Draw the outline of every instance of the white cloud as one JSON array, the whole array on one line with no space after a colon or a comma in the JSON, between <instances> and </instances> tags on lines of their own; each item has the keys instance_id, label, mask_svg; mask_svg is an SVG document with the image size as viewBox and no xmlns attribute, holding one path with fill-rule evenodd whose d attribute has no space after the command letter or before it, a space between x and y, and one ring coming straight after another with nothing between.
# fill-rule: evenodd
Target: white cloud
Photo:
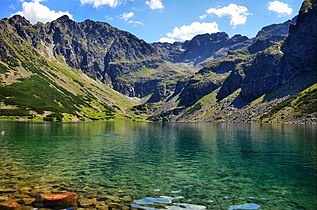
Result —
<instances>
[{"instance_id":1,"label":"white cloud","mask_svg":"<svg viewBox=\"0 0 317 210\"><path fill-rule=\"evenodd\" d=\"M150 0L145 2L148 6L149 4L150 9L154 10L157 9L163 9L164 7L164 6L161 0Z\"/></svg>"},{"instance_id":2,"label":"white cloud","mask_svg":"<svg viewBox=\"0 0 317 210\"><path fill-rule=\"evenodd\" d=\"M162 37L164 38L160 38L158 42L165 43L174 43L176 40L172 38Z\"/></svg>"},{"instance_id":3,"label":"white cloud","mask_svg":"<svg viewBox=\"0 0 317 210\"><path fill-rule=\"evenodd\" d=\"M68 11L62 12L64 11L57 11L51 10L47 7L39 3L43 0L34 0L31 2L27 2L23 1L22 6L22 11L17 12L16 14L23 16L27 19L33 24L34 24L38 22L42 22L44 23L52 21L64 15L70 16L68 17L72 19L73 17Z\"/></svg>"},{"instance_id":4,"label":"white cloud","mask_svg":"<svg viewBox=\"0 0 317 210\"><path fill-rule=\"evenodd\" d=\"M169 42L171 43L177 41L183 41L192 39L195 36L199 34L212 33L220 32L219 31L218 24L215 22L208 23L204 22L200 23L201 22L194 22L189 25L184 25L179 27L175 27L171 33L167 33L167 37L164 37L160 39L160 41Z\"/></svg>"},{"instance_id":5,"label":"white cloud","mask_svg":"<svg viewBox=\"0 0 317 210\"><path fill-rule=\"evenodd\" d=\"M131 20L127 23L134 25L132 26L136 26L141 25L139 26L145 25L141 22L139 21L135 21Z\"/></svg>"},{"instance_id":6,"label":"white cloud","mask_svg":"<svg viewBox=\"0 0 317 210\"><path fill-rule=\"evenodd\" d=\"M134 13L132 12L128 12L130 13L124 13L120 15L120 18L126 21L127 21L134 16Z\"/></svg>"},{"instance_id":7,"label":"white cloud","mask_svg":"<svg viewBox=\"0 0 317 210\"><path fill-rule=\"evenodd\" d=\"M292 8L289 7L288 4L278 1L272 1L274 2L269 2L267 9L274 12L278 13L279 16L286 15L290 15L292 12Z\"/></svg>"},{"instance_id":8,"label":"white cloud","mask_svg":"<svg viewBox=\"0 0 317 210\"><path fill-rule=\"evenodd\" d=\"M82 5L86 4L90 4L93 5L94 8L98 8L100 6L105 5L109 5L110 7L114 7L118 6L119 2L119 0L82 0L80 1Z\"/></svg>"},{"instance_id":9,"label":"white cloud","mask_svg":"<svg viewBox=\"0 0 317 210\"><path fill-rule=\"evenodd\" d=\"M249 14L248 8L244 6L240 6L232 3L227 6L219 8L211 8L206 11L207 14L214 14L218 16L219 17L226 16L230 16L231 20L230 19L230 24L235 28L236 26L245 24L247 20L247 16L251 14L250 12Z\"/></svg>"},{"instance_id":10,"label":"white cloud","mask_svg":"<svg viewBox=\"0 0 317 210\"><path fill-rule=\"evenodd\" d=\"M202 15L198 17L201 19L202 20L206 19L207 15Z\"/></svg>"}]
</instances>

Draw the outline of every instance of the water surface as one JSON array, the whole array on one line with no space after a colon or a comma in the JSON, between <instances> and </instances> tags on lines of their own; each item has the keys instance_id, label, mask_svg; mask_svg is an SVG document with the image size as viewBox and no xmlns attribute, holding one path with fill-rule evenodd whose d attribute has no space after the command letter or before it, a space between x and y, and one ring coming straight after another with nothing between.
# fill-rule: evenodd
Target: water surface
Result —
<instances>
[{"instance_id":1,"label":"water surface","mask_svg":"<svg viewBox=\"0 0 317 210\"><path fill-rule=\"evenodd\" d=\"M50 189L57 185L61 188L84 195L88 194L97 196L108 195L128 195L137 200L147 197L170 196L183 196L182 202L193 204L205 205L210 209L227 209L232 205L237 205L247 203L255 203L261 205L261 209L315 209L317 205L317 194L316 125L271 125L190 123L169 123L165 124L147 123L110 122L70 123L42 123L0 122L0 131L5 131L5 135L0 135L0 187L20 188L26 186Z\"/></svg>"}]
</instances>

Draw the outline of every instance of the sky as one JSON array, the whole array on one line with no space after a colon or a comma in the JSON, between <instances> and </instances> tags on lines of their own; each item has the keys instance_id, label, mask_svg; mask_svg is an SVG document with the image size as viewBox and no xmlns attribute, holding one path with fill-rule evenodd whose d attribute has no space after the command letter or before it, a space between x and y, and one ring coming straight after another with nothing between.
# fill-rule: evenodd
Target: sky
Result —
<instances>
[{"instance_id":1,"label":"sky","mask_svg":"<svg viewBox=\"0 0 317 210\"><path fill-rule=\"evenodd\" d=\"M301 0L193 0L0 0L0 18L10 17L15 14L22 15L32 23L52 21L65 14L75 21L81 22L87 19L98 21L107 22L113 26L122 30L128 31L140 38L148 42L170 42L190 40L197 34L221 32L226 32L231 37L237 34L248 36L250 38L255 36L262 27L275 23L282 23L296 16L303 1Z\"/></svg>"}]
</instances>

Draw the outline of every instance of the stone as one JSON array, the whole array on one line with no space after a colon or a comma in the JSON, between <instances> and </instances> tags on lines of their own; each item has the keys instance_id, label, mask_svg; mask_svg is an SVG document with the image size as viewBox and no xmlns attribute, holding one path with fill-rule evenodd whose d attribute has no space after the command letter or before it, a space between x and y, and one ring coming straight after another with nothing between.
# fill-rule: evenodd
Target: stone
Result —
<instances>
[{"instance_id":1,"label":"stone","mask_svg":"<svg viewBox=\"0 0 317 210\"><path fill-rule=\"evenodd\" d=\"M233 210L237 209L238 210L238 209L243 210L255 210L260 208L261 206L261 205L250 203L246 203L248 204L234 205L230 206L229 209L229 210Z\"/></svg>"},{"instance_id":2,"label":"stone","mask_svg":"<svg viewBox=\"0 0 317 210\"><path fill-rule=\"evenodd\" d=\"M206 209L206 206L200 205L191 204L183 203L176 203L175 206L170 206L166 207L167 209L172 210L185 209L189 209L202 210Z\"/></svg>"},{"instance_id":3,"label":"stone","mask_svg":"<svg viewBox=\"0 0 317 210\"><path fill-rule=\"evenodd\" d=\"M6 196L0 196L0 202L7 201L8 199L8 197Z\"/></svg>"},{"instance_id":4,"label":"stone","mask_svg":"<svg viewBox=\"0 0 317 210\"><path fill-rule=\"evenodd\" d=\"M110 204L109 202L109 207L112 208L120 208L120 204L119 203L111 202Z\"/></svg>"},{"instance_id":5,"label":"stone","mask_svg":"<svg viewBox=\"0 0 317 210\"><path fill-rule=\"evenodd\" d=\"M61 194L41 194L41 196L40 196L43 202L44 206L44 207L53 208L57 208L61 209L62 208L77 207L77 205L78 195L75 193L63 193Z\"/></svg>"},{"instance_id":6,"label":"stone","mask_svg":"<svg viewBox=\"0 0 317 210\"><path fill-rule=\"evenodd\" d=\"M112 201L116 202L120 202L120 198L118 196L114 196L108 195L104 197L106 197L106 198Z\"/></svg>"},{"instance_id":7,"label":"stone","mask_svg":"<svg viewBox=\"0 0 317 210\"><path fill-rule=\"evenodd\" d=\"M130 196L124 196L122 199L122 201L126 203L130 203L132 201L132 197Z\"/></svg>"},{"instance_id":8,"label":"stone","mask_svg":"<svg viewBox=\"0 0 317 210\"><path fill-rule=\"evenodd\" d=\"M97 209L108 210L108 205L103 201L97 201L96 203L96 207Z\"/></svg>"},{"instance_id":9,"label":"stone","mask_svg":"<svg viewBox=\"0 0 317 210\"><path fill-rule=\"evenodd\" d=\"M21 206L14 209L15 210L31 210L35 209L31 206Z\"/></svg>"},{"instance_id":10,"label":"stone","mask_svg":"<svg viewBox=\"0 0 317 210\"><path fill-rule=\"evenodd\" d=\"M88 207L96 206L97 200L96 198L89 199L87 198L80 198L79 202L81 206L85 207L90 206Z\"/></svg>"},{"instance_id":11,"label":"stone","mask_svg":"<svg viewBox=\"0 0 317 210\"><path fill-rule=\"evenodd\" d=\"M16 208L21 206L18 202L14 201L13 202L11 201L9 202L0 203L0 209L3 210L12 210L16 209Z\"/></svg>"},{"instance_id":12,"label":"stone","mask_svg":"<svg viewBox=\"0 0 317 210\"><path fill-rule=\"evenodd\" d=\"M24 193L27 193L31 191L33 189L30 187L22 187L24 188L20 188L20 191Z\"/></svg>"},{"instance_id":13,"label":"stone","mask_svg":"<svg viewBox=\"0 0 317 210\"><path fill-rule=\"evenodd\" d=\"M102 210L108 210L110 208L107 206L98 206L95 208Z\"/></svg>"},{"instance_id":14,"label":"stone","mask_svg":"<svg viewBox=\"0 0 317 210\"><path fill-rule=\"evenodd\" d=\"M29 195L25 194L16 193L12 195L14 195L14 197L19 198L24 198L31 197Z\"/></svg>"},{"instance_id":15,"label":"stone","mask_svg":"<svg viewBox=\"0 0 317 210\"><path fill-rule=\"evenodd\" d=\"M0 189L0 193L2 194L3 193L12 193L16 192L16 190L11 188L6 188L4 189Z\"/></svg>"},{"instance_id":16,"label":"stone","mask_svg":"<svg viewBox=\"0 0 317 210\"><path fill-rule=\"evenodd\" d=\"M30 205L36 201L36 199L34 198L23 198L22 200L25 205Z\"/></svg>"}]
</instances>

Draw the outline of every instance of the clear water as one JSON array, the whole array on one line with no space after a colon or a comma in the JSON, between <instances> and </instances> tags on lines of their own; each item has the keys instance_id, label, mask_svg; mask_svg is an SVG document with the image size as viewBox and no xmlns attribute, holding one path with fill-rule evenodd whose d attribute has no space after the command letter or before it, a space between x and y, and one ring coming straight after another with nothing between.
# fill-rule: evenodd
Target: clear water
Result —
<instances>
[{"instance_id":1,"label":"clear water","mask_svg":"<svg viewBox=\"0 0 317 210\"><path fill-rule=\"evenodd\" d=\"M50 189L57 185L64 189L82 194L89 194L97 197L104 195L129 195L136 199L147 197L170 196L184 196L183 202L204 205L211 209L228 209L230 205L237 205L247 203L261 204L261 209L316 209L317 203L317 166L316 125L260 125L238 124L178 123L159 124L153 123L105 122L77 123L40 123L0 122L0 131L5 131L5 135L0 135L0 188L17 188L27 186Z\"/></svg>"}]
</instances>

